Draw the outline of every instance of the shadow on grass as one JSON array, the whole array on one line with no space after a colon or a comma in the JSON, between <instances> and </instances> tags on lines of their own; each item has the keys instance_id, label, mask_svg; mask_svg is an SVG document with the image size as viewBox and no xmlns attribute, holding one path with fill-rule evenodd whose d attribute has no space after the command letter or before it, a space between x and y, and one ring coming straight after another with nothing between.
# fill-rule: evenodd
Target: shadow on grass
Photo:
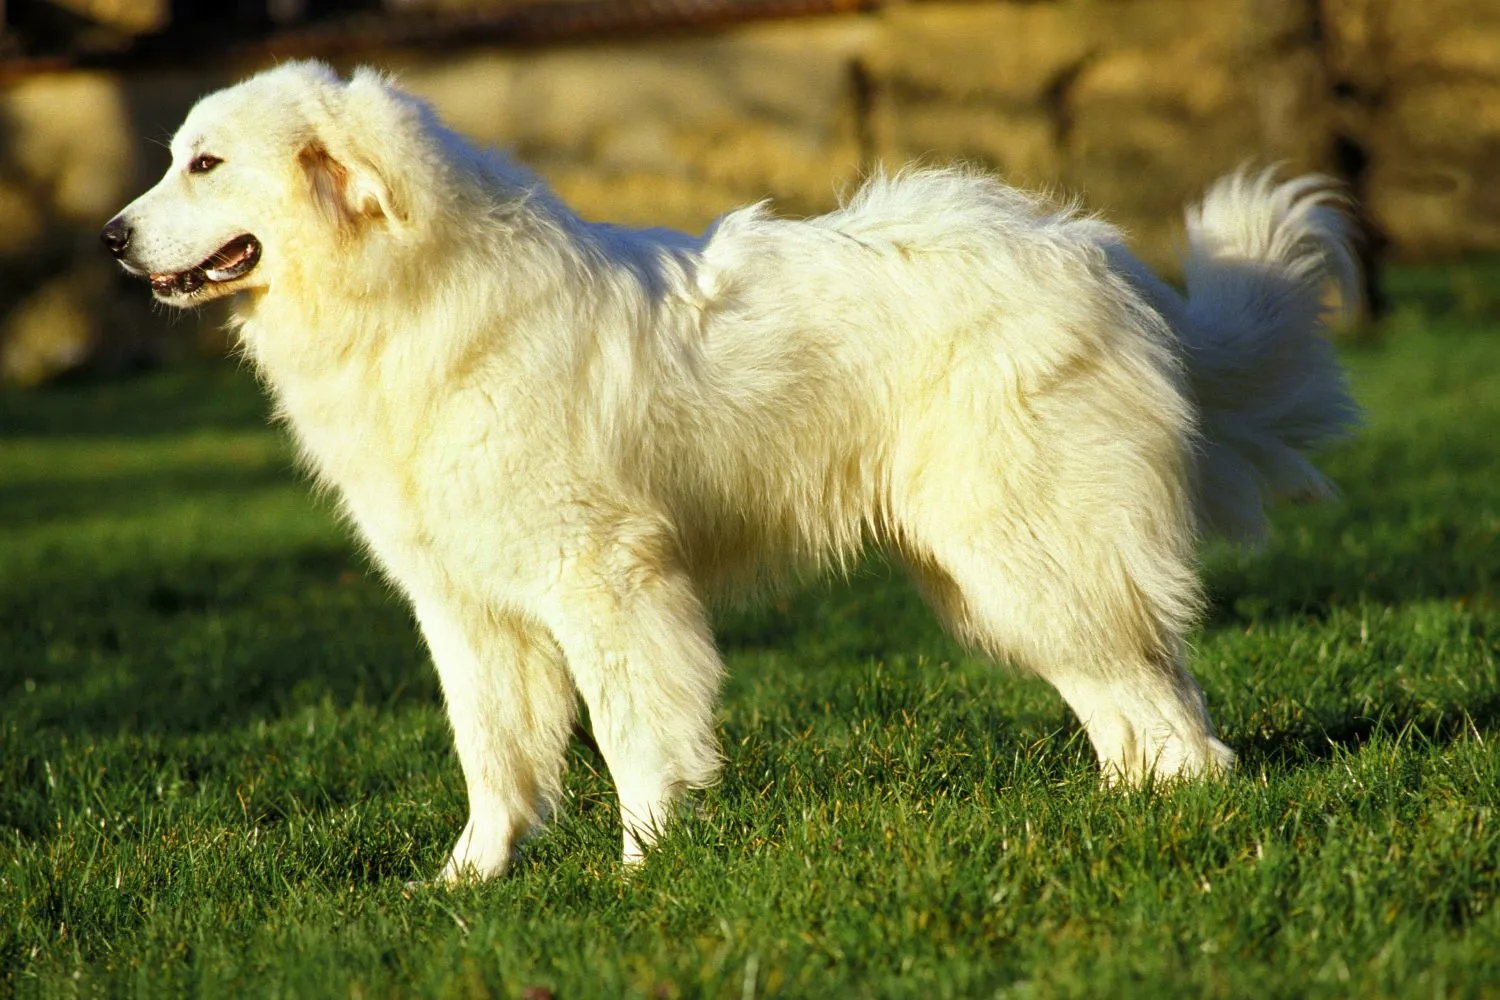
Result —
<instances>
[{"instance_id":1,"label":"shadow on grass","mask_svg":"<svg viewBox=\"0 0 1500 1000\"><path fill-rule=\"evenodd\" d=\"M1207 550L1204 576L1209 597L1207 626L1310 616L1325 618L1333 608L1365 602L1391 605L1430 600L1500 601L1500 523L1495 520L1494 483L1500 482L1500 452L1494 450L1490 428L1480 421L1431 444L1382 440L1353 442L1328 462L1330 476L1346 490L1342 498L1326 505L1276 510L1270 543L1263 551L1237 552L1216 544Z\"/></svg>"},{"instance_id":2,"label":"shadow on grass","mask_svg":"<svg viewBox=\"0 0 1500 1000\"><path fill-rule=\"evenodd\" d=\"M164 371L149 371L106 381L67 381L29 390L0 390L0 438L93 437L146 437L207 430L240 430L264 427L270 407L250 374L235 363L227 361L201 361Z\"/></svg>"},{"instance_id":3,"label":"shadow on grass","mask_svg":"<svg viewBox=\"0 0 1500 1000\"><path fill-rule=\"evenodd\" d=\"M10 716L44 728L83 732L195 733L281 716L313 703L390 705L412 697L436 703L439 690L425 648L404 602L347 547L334 545L293 549L259 556L154 558L146 562L106 565L86 572L75 566L55 567L40 579L14 580L0 587L0 633L9 637L10 651L0 664L0 698L11 704ZM823 586L792 598L783 607L729 615L718 632L727 656L746 651L775 651L794 664L862 663L899 658L951 659L963 652L944 635L915 594L904 584L853 587Z\"/></svg>"},{"instance_id":4,"label":"shadow on grass","mask_svg":"<svg viewBox=\"0 0 1500 1000\"><path fill-rule=\"evenodd\" d=\"M233 501L270 488L291 488L297 477L284 462L270 461L259 464L232 464L157 472L134 471L108 475L50 476L46 481L0 484L0 509L9 523L33 526L101 518L123 518L160 511L164 506L188 499L215 497Z\"/></svg>"},{"instance_id":5,"label":"shadow on grass","mask_svg":"<svg viewBox=\"0 0 1500 1000\"><path fill-rule=\"evenodd\" d=\"M715 634L721 648L727 651L772 651L814 662L836 660L857 662L922 657L937 660L952 660L966 655L962 646L947 635L900 568L875 554L862 561L845 579L835 577L798 586L785 595L760 604L728 610L716 616Z\"/></svg>"},{"instance_id":6,"label":"shadow on grass","mask_svg":"<svg viewBox=\"0 0 1500 1000\"><path fill-rule=\"evenodd\" d=\"M0 668L0 692L10 720L31 727L82 733L196 733L281 717L318 704L391 704L409 696L435 702L438 687L406 608L343 547L307 547L257 557L156 559L147 564L106 566L94 574L64 572L30 585L18 583L0 590L0 627L10 646Z\"/></svg>"},{"instance_id":7,"label":"shadow on grass","mask_svg":"<svg viewBox=\"0 0 1500 1000\"><path fill-rule=\"evenodd\" d=\"M1238 627L1253 622L1271 623L1279 620L1326 619L1338 609L1365 605L1396 605L1434 600L1493 605L1500 602L1500 569L1485 552L1486 543L1469 533L1439 527L1437 540L1428 548L1417 539L1401 546L1368 553L1273 551L1256 560L1240 560L1212 567L1204 574L1209 602L1203 624L1209 628Z\"/></svg>"},{"instance_id":8,"label":"shadow on grass","mask_svg":"<svg viewBox=\"0 0 1500 1000\"><path fill-rule=\"evenodd\" d=\"M1483 739L1500 732L1500 689L1480 692L1464 704L1422 708L1407 704L1373 707L1367 715L1326 715L1283 729L1271 729L1235 738L1234 748L1238 754L1238 768L1242 773L1279 772L1295 770L1357 752L1379 735L1401 743L1411 740L1430 745L1442 745L1477 735Z\"/></svg>"}]
</instances>

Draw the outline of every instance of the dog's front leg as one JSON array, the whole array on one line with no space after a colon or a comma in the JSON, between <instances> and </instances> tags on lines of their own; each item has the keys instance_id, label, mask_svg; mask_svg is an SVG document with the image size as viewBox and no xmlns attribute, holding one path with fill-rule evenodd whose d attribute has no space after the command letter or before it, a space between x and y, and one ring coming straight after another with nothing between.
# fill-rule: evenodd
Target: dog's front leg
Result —
<instances>
[{"instance_id":1,"label":"dog's front leg","mask_svg":"<svg viewBox=\"0 0 1500 1000\"><path fill-rule=\"evenodd\" d=\"M622 542L617 534L612 541L574 561L567 569L549 624L564 652L570 672L589 709L596 740L616 783L623 828L623 860L628 866L639 863L669 817L674 803L684 789L712 783L720 763L713 717L723 668L710 634L706 613L685 571L667 554L673 547L637 538Z\"/></svg>"},{"instance_id":2,"label":"dog's front leg","mask_svg":"<svg viewBox=\"0 0 1500 1000\"><path fill-rule=\"evenodd\" d=\"M544 629L521 618L454 601L417 601L416 613L439 674L468 793L470 816L440 877L447 882L502 873L521 834L544 819L548 809L561 794L561 771L576 704L576 695L557 646Z\"/></svg>"}]
</instances>

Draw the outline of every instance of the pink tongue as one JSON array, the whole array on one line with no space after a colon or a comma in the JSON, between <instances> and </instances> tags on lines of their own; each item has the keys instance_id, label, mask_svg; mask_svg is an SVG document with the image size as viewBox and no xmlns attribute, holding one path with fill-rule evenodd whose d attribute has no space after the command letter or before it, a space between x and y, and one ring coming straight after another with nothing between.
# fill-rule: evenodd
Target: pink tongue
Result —
<instances>
[{"instance_id":1,"label":"pink tongue","mask_svg":"<svg viewBox=\"0 0 1500 1000\"><path fill-rule=\"evenodd\" d=\"M244 260L249 251L249 245L245 243L238 243L222 248L205 262L208 267L221 270L230 268Z\"/></svg>"}]
</instances>

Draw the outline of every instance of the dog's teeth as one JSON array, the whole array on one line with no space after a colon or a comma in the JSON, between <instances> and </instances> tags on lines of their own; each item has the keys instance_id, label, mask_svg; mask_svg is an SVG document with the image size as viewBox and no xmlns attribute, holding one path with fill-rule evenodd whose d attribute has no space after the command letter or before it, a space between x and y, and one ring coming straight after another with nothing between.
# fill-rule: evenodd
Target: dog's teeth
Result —
<instances>
[{"instance_id":1,"label":"dog's teeth","mask_svg":"<svg viewBox=\"0 0 1500 1000\"><path fill-rule=\"evenodd\" d=\"M231 271L221 269L207 268L204 272L209 281L220 282L229 280L235 276Z\"/></svg>"}]
</instances>

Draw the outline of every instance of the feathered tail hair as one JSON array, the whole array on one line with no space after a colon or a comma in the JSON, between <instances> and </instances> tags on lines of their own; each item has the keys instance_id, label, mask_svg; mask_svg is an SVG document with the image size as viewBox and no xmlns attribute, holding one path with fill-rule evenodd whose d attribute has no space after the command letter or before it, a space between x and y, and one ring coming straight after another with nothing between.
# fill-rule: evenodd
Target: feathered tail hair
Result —
<instances>
[{"instance_id":1,"label":"feathered tail hair","mask_svg":"<svg viewBox=\"0 0 1500 1000\"><path fill-rule=\"evenodd\" d=\"M1254 175L1241 172L1217 181L1199 205L1187 211L1187 322L1181 332L1189 376L1200 410L1202 438L1198 469L1198 513L1201 530L1251 544L1262 540L1266 532L1265 503L1278 499L1322 499L1334 493L1334 488L1306 453L1345 435L1360 417L1332 347L1324 338L1328 291L1334 286L1347 314L1358 308L1359 286L1344 198L1329 179L1311 175L1281 183L1270 170Z\"/></svg>"}]
</instances>

